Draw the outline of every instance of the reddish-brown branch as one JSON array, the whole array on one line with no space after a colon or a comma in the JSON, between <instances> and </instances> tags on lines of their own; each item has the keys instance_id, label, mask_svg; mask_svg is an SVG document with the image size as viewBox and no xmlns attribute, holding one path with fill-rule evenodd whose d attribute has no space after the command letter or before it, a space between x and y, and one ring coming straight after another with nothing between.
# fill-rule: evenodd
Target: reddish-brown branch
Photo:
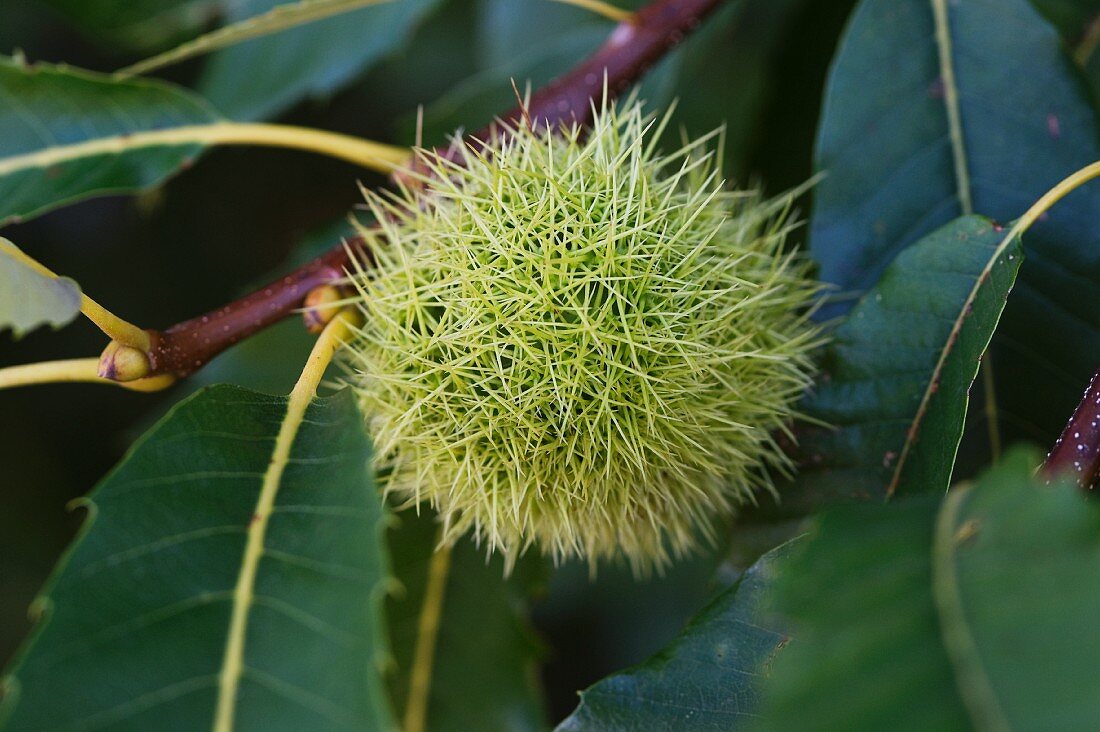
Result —
<instances>
[{"instance_id":1,"label":"reddish-brown branch","mask_svg":"<svg viewBox=\"0 0 1100 732\"><path fill-rule=\"evenodd\" d=\"M532 124L538 127L590 123L593 105L598 104L603 94L605 78L609 95L615 96L636 82L648 68L693 30L723 0L654 0L615 28L607 40L595 53L569 72L533 94L525 110ZM341 244L320 258L255 292L214 311L174 326L162 332L152 331L153 346L149 356L151 375L166 374L185 376L200 368L225 349L294 312L312 289L341 279L349 262L345 248ZM492 139L499 130L499 123L495 122L471 136L471 144ZM507 124L521 119L524 111L518 107L501 116ZM440 154L450 154L442 148Z\"/></svg>"},{"instance_id":2,"label":"reddish-brown branch","mask_svg":"<svg viewBox=\"0 0 1100 732\"><path fill-rule=\"evenodd\" d=\"M1071 475L1082 488L1092 490L1100 470L1100 370L1093 377L1079 405L1049 454L1043 466L1043 473L1049 477L1060 475Z\"/></svg>"},{"instance_id":3,"label":"reddish-brown branch","mask_svg":"<svg viewBox=\"0 0 1100 732\"><path fill-rule=\"evenodd\" d=\"M178 324L162 332L151 331L152 343L149 359L152 374L171 374L181 377L188 375L234 344L275 323L302 306L304 299L314 289L342 278L349 259L342 245L285 276L246 296L209 313Z\"/></svg>"},{"instance_id":4,"label":"reddish-brown branch","mask_svg":"<svg viewBox=\"0 0 1100 732\"><path fill-rule=\"evenodd\" d=\"M553 128L563 124L586 126L591 122L594 105L602 98L605 80L610 97L618 96L643 76L647 70L700 24L719 4L720 0L658 0L643 7L629 20L619 24L606 41L596 52L570 71L536 92L524 107L517 106L500 117L508 125L528 120L534 128ZM470 136L476 141L492 140L500 125L495 122Z\"/></svg>"}]
</instances>

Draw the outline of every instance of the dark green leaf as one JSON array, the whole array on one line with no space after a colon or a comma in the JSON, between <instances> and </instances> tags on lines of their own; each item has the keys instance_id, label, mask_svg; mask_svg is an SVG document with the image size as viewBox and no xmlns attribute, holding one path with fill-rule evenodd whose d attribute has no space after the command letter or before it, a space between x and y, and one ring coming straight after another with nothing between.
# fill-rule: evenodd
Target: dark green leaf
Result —
<instances>
[{"instance_id":1,"label":"dark green leaf","mask_svg":"<svg viewBox=\"0 0 1100 732\"><path fill-rule=\"evenodd\" d=\"M128 50L149 51L183 40L187 36L201 31L219 12L221 0L48 0L48 4L59 10L94 40L115 50L120 46Z\"/></svg>"},{"instance_id":2,"label":"dark green leaf","mask_svg":"<svg viewBox=\"0 0 1100 732\"><path fill-rule=\"evenodd\" d=\"M70 279L49 277L29 265L15 246L6 239L0 238L0 331L10 328L16 338L42 325L50 325L56 328L68 324L80 311L82 300L81 293L78 285Z\"/></svg>"},{"instance_id":3,"label":"dark green leaf","mask_svg":"<svg viewBox=\"0 0 1100 732\"><path fill-rule=\"evenodd\" d=\"M38 64L30 66L0 57L0 224L36 215L69 202L107 193L132 192L154 186L192 161L202 148L192 141L173 144L141 144L132 137L139 133L217 122L217 116L196 97L173 85L145 80L117 81L108 76L57 66Z\"/></svg>"},{"instance_id":4,"label":"dark green leaf","mask_svg":"<svg viewBox=\"0 0 1100 732\"><path fill-rule=\"evenodd\" d=\"M600 27L605 38L614 26L613 21L597 16L585 9L557 2L517 3L510 0L481 0L478 6L477 51L481 68L504 67L530 52L534 35L540 45L551 47L550 40L559 44L585 26ZM615 2L616 7L637 7L637 1ZM539 33L533 35L531 30L537 28Z\"/></svg>"},{"instance_id":5,"label":"dark green leaf","mask_svg":"<svg viewBox=\"0 0 1100 732\"><path fill-rule=\"evenodd\" d=\"M831 72L819 135L817 166L828 174L818 189L811 231L811 249L822 265L822 278L852 292L868 290L899 252L962 212L969 197L974 212L1002 221L1013 220L1063 177L1100 158L1097 119L1085 89L1055 30L1024 0L950 2L946 0L865 0L856 10ZM1028 260L994 342L993 367L999 422L1007 441L1023 435L1047 443L1059 430L1096 365L1100 344L1100 311L1092 305L1100 275L1100 230L1093 222L1100 205L1100 186L1092 185L1068 197L1035 226L1024 245ZM934 9L943 10L948 45L937 45ZM954 135L948 118L949 104L957 95L959 126ZM941 77L941 62L949 62L956 82L953 86Z\"/></svg>"},{"instance_id":6,"label":"dark green leaf","mask_svg":"<svg viewBox=\"0 0 1100 732\"><path fill-rule=\"evenodd\" d=\"M235 720L243 729L382 729L392 724L379 667L385 644L381 619L381 589L388 572L381 534L384 514L368 470L369 446L352 399L347 392L311 403L295 439L268 518L251 598L239 586L248 537L254 534L261 486L288 401L222 385L205 390L182 402L143 439L85 502L91 512L80 537L37 603L41 625L7 677L4 711L8 730L100 727L157 728L167 720L180 729L208 728L214 719L233 608L248 602L240 684L235 700Z\"/></svg>"},{"instance_id":7,"label":"dark green leaf","mask_svg":"<svg viewBox=\"0 0 1100 732\"><path fill-rule=\"evenodd\" d=\"M813 0L748 0L724 5L694 33L691 39L674 52L679 56L679 64L672 75L668 98L677 98L675 124L684 126L691 135L703 135L723 124L724 174L733 180L743 180L750 172L750 157L757 152L764 112L774 96L780 93L774 64L789 42L790 21Z\"/></svg>"},{"instance_id":8,"label":"dark green leaf","mask_svg":"<svg viewBox=\"0 0 1100 732\"><path fill-rule=\"evenodd\" d=\"M587 730L730 730L743 727L754 718L757 705L757 681L765 674L776 651L786 642L786 636L764 608L766 593L775 579L776 564L788 556L790 544L786 544L766 554L696 616L673 643L643 663L606 678L583 692L580 706L558 728L561 732Z\"/></svg>"},{"instance_id":9,"label":"dark green leaf","mask_svg":"<svg viewBox=\"0 0 1100 732\"><path fill-rule=\"evenodd\" d=\"M509 579L503 578L503 563L498 555L488 562L484 553L465 540L454 548L443 598L441 619L435 650L427 715L427 728L433 732L476 730L480 732L538 730L545 728L544 713L537 676L537 662L541 649L526 621L529 597L543 582L540 559L522 559ZM420 613L423 605L429 563L437 541L437 524L428 517L406 510L389 534L394 573L403 588L389 599L387 611L396 666L390 687L395 708L404 712Z\"/></svg>"},{"instance_id":10,"label":"dark green leaf","mask_svg":"<svg viewBox=\"0 0 1100 732\"><path fill-rule=\"evenodd\" d=\"M1100 0L1031 0L1032 4L1052 23L1056 26L1070 45L1075 45L1081 42L1088 31L1089 26L1100 16Z\"/></svg>"},{"instance_id":11,"label":"dark green leaf","mask_svg":"<svg viewBox=\"0 0 1100 732\"><path fill-rule=\"evenodd\" d=\"M959 487L949 494L937 520L934 562L933 590L943 629L942 638L954 667L959 689L976 727L1014 729L1089 729L1100 719L1100 677L1094 671L1100 662L1100 635L1094 631L1100 607L1100 509L1069 481L1048 487L1034 477L1034 468L1043 455L1030 449L1009 455L1003 464L983 477L974 487Z\"/></svg>"},{"instance_id":12,"label":"dark green leaf","mask_svg":"<svg viewBox=\"0 0 1100 732\"><path fill-rule=\"evenodd\" d=\"M777 586L777 605L793 623L793 640L777 660L765 688L762 729L1086 729L1100 716L1100 685L1093 671L1100 661L1100 637L1093 631L1100 608L1100 510L1068 482L1045 487L1033 474L1042 454L1032 449L1017 449L972 486L956 486L943 503L933 494L894 503L845 508L821 519L813 538L785 569Z\"/></svg>"},{"instance_id":13,"label":"dark green leaf","mask_svg":"<svg viewBox=\"0 0 1100 732\"><path fill-rule=\"evenodd\" d=\"M475 130L486 124L499 114L516 105L516 96L510 82L514 79L522 94L529 82L533 89L557 76L578 59L593 51L608 35L606 24L588 22L574 28L568 35L545 41L531 42L523 51L502 64L490 67L456 84L444 95L425 108L422 130L424 141L429 144L444 144L458 129ZM404 127L411 128L415 125L415 118L407 119Z\"/></svg>"},{"instance_id":14,"label":"dark green leaf","mask_svg":"<svg viewBox=\"0 0 1100 732\"><path fill-rule=\"evenodd\" d=\"M1083 69L1092 89L1094 98L1100 98L1100 51L1100 0L1032 0L1032 4L1057 27L1074 59Z\"/></svg>"},{"instance_id":15,"label":"dark green leaf","mask_svg":"<svg viewBox=\"0 0 1100 732\"><path fill-rule=\"evenodd\" d=\"M368 7L311 23L267 37L254 39L220 52L211 58L198 84L200 91L222 112L235 119L258 119L275 115L303 98L331 94L402 45L425 17L437 7L441 0L401 0ZM246 0L233 5L227 22L238 22L268 11L286 0Z\"/></svg>"},{"instance_id":16,"label":"dark green leaf","mask_svg":"<svg viewBox=\"0 0 1100 732\"><path fill-rule=\"evenodd\" d=\"M792 561L784 565L776 588L778 608L790 619L793 638L773 664L771 676L763 685L760 729L928 730L966 729L966 714L958 699L950 662L939 640L939 625L932 599L931 547L935 512L940 496L929 495L888 504L865 504L836 511L819 520L808 542L804 541Z\"/></svg>"},{"instance_id":17,"label":"dark green leaf","mask_svg":"<svg viewBox=\"0 0 1100 732\"><path fill-rule=\"evenodd\" d=\"M872 291L865 296L838 329L823 361L824 376L801 409L830 427L809 430L801 446L806 467L797 477L799 488L814 499L847 496L882 498L895 492L944 491L949 484L966 417L970 391L983 354L995 330L1023 259L1019 240L1004 242L1008 232L978 216L961 218L927 236L897 257ZM795 500L787 494L784 503L793 507Z\"/></svg>"}]
</instances>

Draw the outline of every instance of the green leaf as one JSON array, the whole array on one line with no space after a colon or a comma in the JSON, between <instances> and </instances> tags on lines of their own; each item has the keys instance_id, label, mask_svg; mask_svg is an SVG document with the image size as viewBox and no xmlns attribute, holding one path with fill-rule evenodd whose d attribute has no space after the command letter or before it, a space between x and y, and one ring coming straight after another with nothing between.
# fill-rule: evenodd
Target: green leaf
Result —
<instances>
[{"instance_id":1,"label":"green leaf","mask_svg":"<svg viewBox=\"0 0 1100 732\"><path fill-rule=\"evenodd\" d=\"M1094 670L1100 662L1100 634L1095 633L1095 621L1100 609L1100 508L1084 496L1069 479L1050 488L1034 477L1034 467L1043 457L1038 451L1018 451L972 487L957 488L948 497L938 516L933 551L933 592L943 631L941 637L954 668L961 698L978 728L1035 729L1088 729L1100 718L1100 680Z\"/></svg>"},{"instance_id":2,"label":"green leaf","mask_svg":"<svg viewBox=\"0 0 1100 732\"><path fill-rule=\"evenodd\" d=\"M943 503L931 494L890 504L849 507L821 518L812 538L784 568L776 589L777 607L793 622L793 640L778 657L765 687L761 729L1087 729L1100 714L1100 684L1094 671L1100 660L1100 637L1093 631L1100 608L1100 510L1068 482L1045 487L1033 474L1042 454L1032 449L1016 449L972 486L956 486Z\"/></svg>"},{"instance_id":3,"label":"green leaf","mask_svg":"<svg viewBox=\"0 0 1100 732\"><path fill-rule=\"evenodd\" d=\"M874 288L859 303L836 332L823 360L823 376L801 410L829 427L810 429L800 441L801 460L807 467L796 478L800 492L809 500L856 496L882 498L891 494L924 490L942 492L948 488L966 417L970 391L982 356L996 328L1023 259L1020 240L984 218L973 216L959 219L926 236L897 257ZM784 505L794 509L798 500L784 490Z\"/></svg>"},{"instance_id":4,"label":"green leaf","mask_svg":"<svg viewBox=\"0 0 1100 732\"><path fill-rule=\"evenodd\" d=\"M1100 0L1032 0L1032 4L1049 20L1058 28L1066 45L1071 51L1074 59L1083 69L1092 89L1095 98L1100 98L1100 51Z\"/></svg>"},{"instance_id":5,"label":"green leaf","mask_svg":"<svg viewBox=\"0 0 1100 732\"><path fill-rule=\"evenodd\" d=\"M938 639L939 626L932 598L931 548L934 516L939 496L929 495L888 504L864 504L835 511L818 520L811 538L783 568L776 590L776 605L791 621L792 640L773 664L771 676L763 685L760 730L820 729L875 730L965 729L966 715L958 701L949 659Z\"/></svg>"},{"instance_id":6,"label":"green leaf","mask_svg":"<svg viewBox=\"0 0 1100 732\"><path fill-rule=\"evenodd\" d=\"M729 178L742 181L759 175L749 157L759 153L761 127L767 107L779 92L775 66L778 59L791 42L790 31L794 20L813 0L748 0L743 2L725 4L694 33L692 39L672 53L680 55L680 63L673 76L668 98L677 100L675 123L686 127L690 135L701 136L722 125L724 129L722 147L725 153L723 172Z\"/></svg>"},{"instance_id":7,"label":"green leaf","mask_svg":"<svg viewBox=\"0 0 1100 732\"><path fill-rule=\"evenodd\" d=\"M121 726L137 729L162 726L166 719L183 729L211 727L219 701L222 672L241 662L238 692L224 698L242 729L382 729L393 725L378 664L385 648L380 593L388 571L381 533L385 514L369 473L370 448L350 394L312 401L292 444L269 511L264 513L261 488L288 410L288 400L221 385L187 398L141 440L84 503L91 511L79 538L35 605L43 617L32 641L16 661L5 683L4 711L8 730ZM244 612L246 632L237 636L230 632L235 612ZM250 550L259 547L253 582L245 582ZM243 643L238 654L231 651L234 636Z\"/></svg>"},{"instance_id":8,"label":"green leaf","mask_svg":"<svg viewBox=\"0 0 1100 732\"><path fill-rule=\"evenodd\" d=\"M728 730L745 727L754 718L757 705L757 683L788 638L766 609L766 595L774 581L777 565L788 556L792 543L787 543L767 553L703 609L672 644L641 664L608 677L583 692L580 706L558 727L558 731L659 729Z\"/></svg>"},{"instance_id":9,"label":"green leaf","mask_svg":"<svg viewBox=\"0 0 1100 732\"><path fill-rule=\"evenodd\" d=\"M219 12L220 0L47 0L48 4L58 10L94 40L116 51L120 46L127 50L144 51L163 47L202 30Z\"/></svg>"},{"instance_id":10,"label":"green leaf","mask_svg":"<svg viewBox=\"0 0 1100 732\"><path fill-rule=\"evenodd\" d=\"M49 325L58 328L72 321L81 310L82 298L79 286L70 279L51 277L33 266L24 254L8 240L0 237L0 332L9 327L17 338L41 325Z\"/></svg>"},{"instance_id":11,"label":"green leaf","mask_svg":"<svg viewBox=\"0 0 1100 732\"><path fill-rule=\"evenodd\" d=\"M512 575L505 580L503 562L498 554L490 560L468 540L454 547L442 603L442 612L434 655L426 723L432 732L477 730L481 732L535 730L545 729L545 716L537 675L537 662L542 650L526 620L529 598L544 582L541 560L534 558L520 560ZM414 510L398 514L398 521L388 536L395 575L403 589L391 595L386 607L396 668L389 685L394 707L403 715L409 690L409 678L418 632L418 622L423 605L429 563L437 542L438 524L427 515L417 517Z\"/></svg>"},{"instance_id":12,"label":"green leaf","mask_svg":"<svg viewBox=\"0 0 1100 732\"><path fill-rule=\"evenodd\" d=\"M501 68L530 53L534 42L546 49L563 42L585 27L600 29L603 41L615 24L596 15L586 9L559 2L516 3L511 0L480 0L477 9L477 36L476 50L481 68ZM637 6L637 2L616 2L617 7ZM534 28L538 29L537 39L530 31ZM560 74L567 66L557 69Z\"/></svg>"},{"instance_id":13,"label":"green leaf","mask_svg":"<svg viewBox=\"0 0 1100 732\"><path fill-rule=\"evenodd\" d=\"M1071 45L1079 43L1087 33L1088 26L1100 16L1100 0L1031 0L1032 4L1057 28Z\"/></svg>"},{"instance_id":14,"label":"green leaf","mask_svg":"<svg viewBox=\"0 0 1100 732\"><path fill-rule=\"evenodd\" d=\"M823 279L848 289L867 290L896 255L930 231L966 212L968 198L974 212L1004 221L1014 219L1064 176L1099 157L1095 121L1055 33L1024 0L1004 0L1000 3L966 2L949 4L945 15L950 47L937 46L934 8L944 0L865 0L857 8L837 54L829 79L818 141L816 166L828 174L818 187L811 231L812 251L821 263ZM948 111L956 105L961 128L952 130ZM941 77L941 64L950 64L956 84ZM1053 134L1049 114L1057 118L1058 134ZM959 179L955 156L968 175Z\"/></svg>"},{"instance_id":15,"label":"green leaf","mask_svg":"<svg viewBox=\"0 0 1100 732\"><path fill-rule=\"evenodd\" d=\"M516 96L510 82L514 79L522 94L529 82L534 89L549 81L600 45L609 33L605 24L588 22L573 29L567 36L555 38L546 42L534 41L524 51L505 63L487 68L454 85L450 90L425 108L422 130L424 141L429 144L443 144L460 129L471 131L482 127L503 111L516 105ZM415 131L416 119L412 116L403 126Z\"/></svg>"},{"instance_id":16,"label":"green leaf","mask_svg":"<svg viewBox=\"0 0 1100 732\"><path fill-rule=\"evenodd\" d=\"M217 108L233 119L258 119L275 115L303 98L331 94L401 47L426 16L437 8L442 0L396 0L372 7L360 8L263 38L257 38L220 52L211 58L198 83L199 91ZM240 22L279 7L293 8L334 4L317 2L281 5L279 0L246 0L233 5L228 21ZM345 0L334 5L353 5Z\"/></svg>"},{"instance_id":17,"label":"green leaf","mask_svg":"<svg viewBox=\"0 0 1100 732\"><path fill-rule=\"evenodd\" d=\"M810 245L821 266L822 278L848 291L865 292L899 253L944 223L964 214L968 200L974 212L1004 222L1016 218L1059 180L1100 157L1097 117L1087 92L1056 31L1024 0L950 2L946 0L865 0L857 8L836 57L829 80L819 134L816 166L828 174L817 190ZM997 417L1006 442L1023 436L1047 443L1056 435L1094 370L1100 346L1100 311L1092 305L1100 275L1100 230L1093 223L1100 206L1100 186L1092 185L1063 200L1033 229L1024 245L1028 260L994 342L992 363L997 389ZM936 11L942 13L941 36L949 42L937 44ZM943 67L952 70L954 83L943 75ZM950 124L952 110L957 111L958 126Z\"/></svg>"},{"instance_id":18,"label":"green leaf","mask_svg":"<svg viewBox=\"0 0 1100 732\"><path fill-rule=\"evenodd\" d=\"M203 147L189 141L139 143L134 134L214 123L218 117L196 97L173 85L145 80L116 81L109 76L44 64L28 65L0 57L0 225L40 214L69 202L110 193L132 192L153 186L192 162Z\"/></svg>"},{"instance_id":19,"label":"green leaf","mask_svg":"<svg viewBox=\"0 0 1100 732\"><path fill-rule=\"evenodd\" d=\"M690 135L701 136L724 124L723 146L727 176L746 173L747 158L767 97L765 89L778 39L791 16L805 0L762 0L748 3L728 3L643 78L639 95L657 111L678 99L673 124L685 127ZM585 10L561 3L549 2L519 3L508 0L487 0L480 7L476 49L481 67L424 108L423 139L431 143L448 139L457 129L476 130L516 102L511 80L523 91L528 83L535 89L549 81L606 42L614 24ZM415 113L404 120L401 132L411 138L417 122ZM640 3L620 2L619 7L633 7ZM530 28L540 29L534 38Z\"/></svg>"}]
</instances>

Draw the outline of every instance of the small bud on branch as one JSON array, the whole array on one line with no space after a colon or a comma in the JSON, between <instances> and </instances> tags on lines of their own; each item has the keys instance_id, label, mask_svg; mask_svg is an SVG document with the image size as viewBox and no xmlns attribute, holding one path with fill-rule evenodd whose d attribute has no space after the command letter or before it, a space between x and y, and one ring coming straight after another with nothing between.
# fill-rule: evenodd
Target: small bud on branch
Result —
<instances>
[{"instance_id":1,"label":"small bud on branch","mask_svg":"<svg viewBox=\"0 0 1100 732\"><path fill-rule=\"evenodd\" d=\"M242 298L206 314L178 324L162 332L153 332L149 360L152 374L172 374L183 377L200 368L221 352L247 337L275 323L302 306L305 299L314 289L342 279L349 258L342 245L289 274Z\"/></svg>"}]
</instances>

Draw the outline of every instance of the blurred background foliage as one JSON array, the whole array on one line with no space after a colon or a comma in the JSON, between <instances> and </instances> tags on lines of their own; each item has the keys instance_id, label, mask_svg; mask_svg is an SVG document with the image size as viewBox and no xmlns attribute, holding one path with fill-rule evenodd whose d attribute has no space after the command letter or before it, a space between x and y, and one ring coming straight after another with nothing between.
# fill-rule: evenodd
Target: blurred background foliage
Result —
<instances>
[{"instance_id":1,"label":"blurred background foliage","mask_svg":"<svg viewBox=\"0 0 1100 732\"><path fill-rule=\"evenodd\" d=\"M542 0L401 0L249 43L169 69L164 76L200 90L223 114L238 119L278 119L403 144L416 142L418 109L423 107L423 142L440 143L460 128L477 128L514 102L510 81L537 86L563 71L605 39L611 24L583 10ZM162 327L215 307L339 238L344 214L360 200L356 180L373 187L385 182L348 165L287 151L216 150L162 188L138 198L107 198L86 202L1 231L37 258L71 276L113 311L148 326ZM152 397L94 386L56 386L0 393L0 588L0 661L6 661L30 627L25 610L80 521L65 505L91 488L163 410L203 383L230 382L274 393L288 392L311 340L293 319L229 351L188 382ZM695 135L725 123L726 175L779 193L808 179L824 78L853 0L743 0L729 3L695 36L649 75L641 94L656 106L678 99L676 122ZM727 562L740 569L782 539L783 528L739 532L739 544L679 565L664 576L636 583L622 567L602 567L594 582L583 565L567 565L543 577L534 616L551 719L561 719L575 706L576 690L663 647L712 593L715 567ZM115 70L207 29L268 10L277 0L1 0L0 52L103 71ZM0 365L95 354L104 346L101 334L80 322L60 336L41 330L16 343L0 334ZM1057 17L1069 34L1075 20L1068 11Z\"/></svg>"}]
</instances>

